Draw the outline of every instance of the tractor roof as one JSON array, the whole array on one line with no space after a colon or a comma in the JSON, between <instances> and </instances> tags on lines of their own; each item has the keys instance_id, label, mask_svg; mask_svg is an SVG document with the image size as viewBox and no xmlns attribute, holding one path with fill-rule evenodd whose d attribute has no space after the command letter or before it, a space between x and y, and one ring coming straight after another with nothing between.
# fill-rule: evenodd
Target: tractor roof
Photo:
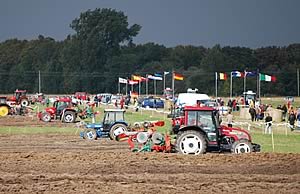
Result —
<instances>
[{"instance_id":1,"label":"tractor roof","mask_svg":"<svg viewBox=\"0 0 300 194\"><path fill-rule=\"evenodd\" d=\"M185 106L184 109L184 111L215 111L216 109L212 107L204 106Z\"/></svg>"},{"instance_id":2,"label":"tractor roof","mask_svg":"<svg viewBox=\"0 0 300 194\"><path fill-rule=\"evenodd\" d=\"M23 93L28 91L25 90L19 90L17 88L15 92L18 93Z\"/></svg>"}]
</instances>

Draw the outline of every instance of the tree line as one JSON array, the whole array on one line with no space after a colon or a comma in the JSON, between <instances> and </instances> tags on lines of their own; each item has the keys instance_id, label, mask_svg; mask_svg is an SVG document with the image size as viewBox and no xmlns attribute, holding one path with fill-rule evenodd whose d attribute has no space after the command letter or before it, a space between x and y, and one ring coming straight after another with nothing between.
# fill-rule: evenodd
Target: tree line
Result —
<instances>
[{"instance_id":1,"label":"tree line","mask_svg":"<svg viewBox=\"0 0 300 194\"><path fill-rule=\"evenodd\" d=\"M0 43L0 93L11 93L16 89L26 89L32 93L38 92L38 75L40 70L42 92L50 94L70 94L76 91L86 91L90 93L100 93L105 92L116 93L118 89L118 77L130 78L132 74L144 76L148 74L160 73L173 70L185 76L183 81L176 81L176 93L183 92L188 88L198 88L200 92L215 95L215 72L226 72L230 77L230 72L234 70L245 71L259 71L265 74L277 76L277 83L269 83L265 82L261 84L261 95L276 95L297 95L297 70L300 65L300 44L292 44L283 47L273 46L258 48L235 47L215 45L211 48L190 45L184 46L169 47L151 42L144 44L135 44L134 39L139 33L141 26L137 24L129 25L127 16L123 12L112 9L98 9L82 12L79 17L71 22L70 27L74 30L74 34L68 35L65 40L61 41L39 35L36 39L30 40L9 39ZM229 96L230 80L219 81L218 96ZM233 95L240 95L243 91L243 82L241 78L233 78ZM256 78L247 78L247 88L256 91ZM167 75L166 86L171 86L171 76ZM162 88L162 82L157 82L157 88ZM153 85L149 82L149 90L153 89ZM125 89L122 87L123 94Z\"/></svg>"}]
</instances>

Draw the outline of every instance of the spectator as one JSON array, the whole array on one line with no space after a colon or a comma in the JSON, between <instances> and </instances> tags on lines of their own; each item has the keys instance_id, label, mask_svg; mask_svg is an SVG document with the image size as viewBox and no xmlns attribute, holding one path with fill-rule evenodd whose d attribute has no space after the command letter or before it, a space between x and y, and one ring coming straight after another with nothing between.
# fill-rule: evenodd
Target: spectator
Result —
<instances>
[{"instance_id":1,"label":"spectator","mask_svg":"<svg viewBox=\"0 0 300 194\"><path fill-rule=\"evenodd\" d=\"M294 126L296 118L296 116L293 110L292 110L289 115L289 116L288 120L290 125L291 131L293 131L295 127Z\"/></svg>"},{"instance_id":2,"label":"spectator","mask_svg":"<svg viewBox=\"0 0 300 194\"><path fill-rule=\"evenodd\" d=\"M249 112L251 116L251 121L253 122L255 120L256 116L256 112L254 108L255 107L250 107L249 110Z\"/></svg>"},{"instance_id":3,"label":"spectator","mask_svg":"<svg viewBox=\"0 0 300 194\"><path fill-rule=\"evenodd\" d=\"M265 134L271 134L272 132L272 127L271 129L272 123L272 118L269 113L266 114L265 123L266 125L265 130Z\"/></svg>"},{"instance_id":4,"label":"spectator","mask_svg":"<svg viewBox=\"0 0 300 194\"><path fill-rule=\"evenodd\" d=\"M287 108L286 104L285 103L282 107L282 112L283 110L282 114L283 112L282 116L282 120L285 121L286 119L288 109Z\"/></svg>"},{"instance_id":5,"label":"spectator","mask_svg":"<svg viewBox=\"0 0 300 194\"><path fill-rule=\"evenodd\" d=\"M123 109L124 107L124 98L122 97L120 101L120 108Z\"/></svg>"},{"instance_id":6,"label":"spectator","mask_svg":"<svg viewBox=\"0 0 300 194\"><path fill-rule=\"evenodd\" d=\"M98 106L98 99L97 94L94 98L94 102L96 106L97 108Z\"/></svg>"},{"instance_id":7,"label":"spectator","mask_svg":"<svg viewBox=\"0 0 300 194\"><path fill-rule=\"evenodd\" d=\"M231 110L229 110L227 117L228 127L232 127L233 119L233 115L231 114Z\"/></svg>"}]
</instances>

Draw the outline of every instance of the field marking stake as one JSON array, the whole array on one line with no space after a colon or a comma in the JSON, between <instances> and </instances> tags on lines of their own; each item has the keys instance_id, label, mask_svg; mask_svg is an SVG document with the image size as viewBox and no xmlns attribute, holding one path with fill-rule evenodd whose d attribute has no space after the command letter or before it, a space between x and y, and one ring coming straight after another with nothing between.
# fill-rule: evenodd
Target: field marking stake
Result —
<instances>
[{"instance_id":1,"label":"field marking stake","mask_svg":"<svg viewBox=\"0 0 300 194\"><path fill-rule=\"evenodd\" d=\"M272 143L272 147L273 153L275 151L274 140L273 131L271 133Z\"/></svg>"}]
</instances>

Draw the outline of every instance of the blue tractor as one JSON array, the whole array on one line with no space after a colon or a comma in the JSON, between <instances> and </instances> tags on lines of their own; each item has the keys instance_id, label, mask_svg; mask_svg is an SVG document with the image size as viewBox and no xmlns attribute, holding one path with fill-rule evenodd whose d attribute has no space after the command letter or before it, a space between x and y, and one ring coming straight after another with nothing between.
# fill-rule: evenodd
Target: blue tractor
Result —
<instances>
[{"instance_id":1,"label":"blue tractor","mask_svg":"<svg viewBox=\"0 0 300 194\"><path fill-rule=\"evenodd\" d=\"M108 137L113 140L116 140L116 137L120 134L124 133L128 129L128 125L124 118L124 116L125 110L119 109L105 109L104 112L104 118L102 123L96 123L86 124L85 126L85 130L80 133L80 137L90 140L96 140L97 138L104 137Z\"/></svg>"}]
</instances>

